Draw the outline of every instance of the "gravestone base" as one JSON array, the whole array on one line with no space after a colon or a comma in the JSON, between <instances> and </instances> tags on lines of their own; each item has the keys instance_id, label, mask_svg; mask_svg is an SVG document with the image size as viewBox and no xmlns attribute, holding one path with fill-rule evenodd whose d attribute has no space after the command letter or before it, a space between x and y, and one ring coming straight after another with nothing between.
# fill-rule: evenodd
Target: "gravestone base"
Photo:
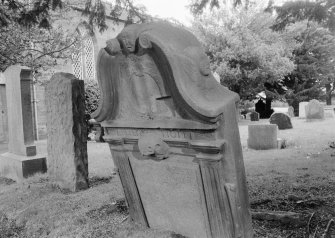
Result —
<instances>
[{"instance_id":1,"label":"gravestone base","mask_svg":"<svg viewBox=\"0 0 335 238\"><path fill-rule=\"evenodd\" d=\"M24 179L37 173L45 173L47 170L46 160L46 156L41 155L31 156L24 156L15 154L7 152L0 155L0 176L12 179L16 181L20 181Z\"/></svg>"},{"instance_id":2,"label":"gravestone base","mask_svg":"<svg viewBox=\"0 0 335 238\"><path fill-rule=\"evenodd\" d=\"M307 119L306 117L306 122L314 122L323 121L326 119L322 118L324 119L319 118L321 119L314 118L312 119Z\"/></svg>"}]
</instances>

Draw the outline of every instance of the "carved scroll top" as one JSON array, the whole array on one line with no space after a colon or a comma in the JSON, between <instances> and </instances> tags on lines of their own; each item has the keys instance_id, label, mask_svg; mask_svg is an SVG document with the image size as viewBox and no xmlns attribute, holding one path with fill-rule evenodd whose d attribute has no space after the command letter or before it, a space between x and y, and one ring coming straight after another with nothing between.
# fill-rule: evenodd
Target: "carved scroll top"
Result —
<instances>
[{"instance_id":1,"label":"carved scroll top","mask_svg":"<svg viewBox=\"0 0 335 238\"><path fill-rule=\"evenodd\" d=\"M192 118L203 123L214 123L220 119L225 107L229 103L234 103L239 97L217 83L211 72L209 61L199 41L187 30L161 22L131 25L124 28L122 32L114 39L107 41L107 45L101 54L98 67L98 77L100 85L104 85L103 92L103 100L109 100L101 107L110 107L114 112L110 114L106 113L106 109L100 109L107 115L98 117L100 121L118 119L117 117L127 105L122 105L124 94L130 95L128 99L124 99L125 103L132 100L135 105L132 116L136 116L145 120L151 120L174 117L179 113L183 119L188 119ZM106 69L107 60L114 64L113 69L118 68L121 72L111 72ZM105 52L113 58L108 59ZM178 106L179 112L174 112ZM169 99L173 101L172 105Z\"/></svg>"}]
</instances>

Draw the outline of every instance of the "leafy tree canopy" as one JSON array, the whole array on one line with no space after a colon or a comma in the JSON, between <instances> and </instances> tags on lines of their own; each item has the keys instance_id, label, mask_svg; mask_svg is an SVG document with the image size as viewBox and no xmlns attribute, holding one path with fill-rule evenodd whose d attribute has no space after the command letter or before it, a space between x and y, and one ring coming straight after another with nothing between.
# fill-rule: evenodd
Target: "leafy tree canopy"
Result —
<instances>
[{"instance_id":1,"label":"leafy tree canopy","mask_svg":"<svg viewBox=\"0 0 335 238\"><path fill-rule=\"evenodd\" d=\"M84 9L83 13L88 16L89 22L91 26L96 25L102 31L108 29L105 21L107 15L116 23L121 22L132 23L143 22L151 18L146 12L145 7L136 5L133 0L120 0L108 1L108 2L100 0L86 0L82 1L78 0L33 0L29 1L19 0L1 0L0 17L0 27L8 26L10 23L14 22L26 27L37 26L41 28L50 28L51 26L50 22L51 14L50 12L66 7L70 7L74 9Z\"/></svg>"},{"instance_id":2,"label":"leafy tree canopy","mask_svg":"<svg viewBox=\"0 0 335 238\"><path fill-rule=\"evenodd\" d=\"M302 0L298 1L290 1L285 3L279 7L273 7L273 1L270 1L267 11L271 11L275 10L277 14L276 22L273 27L276 30L280 30L284 29L288 25L297 22L305 20L314 21L329 29L330 31L335 32L335 0L323 0L313 1Z\"/></svg>"},{"instance_id":3,"label":"leafy tree canopy","mask_svg":"<svg viewBox=\"0 0 335 238\"><path fill-rule=\"evenodd\" d=\"M211 15L204 15L196 20L194 27L196 33L203 43L211 62L212 70L219 74L222 84L239 94L242 99L252 99L256 94L265 89L265 83L270 83L279 82L289 73L294 69L294 64L291 59L293 50L296 46L295 40L290 39L285 35L278 32L273 32L270 28L275 20L270 14L262 12L242 9L242 10L233 15L229 16L223 12L225 10L212 11Z\"/></svg>"},{"instance_id":4,"label":"leafy tree canopy","mask_svg":"<svg viewBox=\"0 0 335 238\"><path fill-rule=\"evenodd\" d=\"M334 50L335 20L335 1L331 0L301 1L291 1L287 2L280 7L273 7L271 1L267 10L271 12L275 10L277 14L277 18L275 23L272 28L279 31L288 30L293 34L297 34L296 38L301 42L301 47L294 52L295 61L297 68L294 72L286 77L285 83L289 89L286 94L286 97L290 97L292 101L298 101L313 98L319 98L323 93L322 89L326 87L326 94L327 104L331 104L331 94L335 89L334 60L335 54Z\"/></svg>"},{"instance_id":5,"label":"leafy tree canopy","mask_svg":"<svg viewBox=\"0 0 335 238\"><path fill-rule=\"evenodd\" d=\"M77 47L73 47L79 44L79 37L75 34L74 29L69 29L58 23L71 15L65 15L68 11L79 10L86 15L88 24L93 30L93 26L97 26L101 32L108 28L105 22L106 14L116 23L122 22L124 23L141 22L150 17L145 12L145 8L134 5L133 0L118 0L106 2L99 0L29 0L1 0L0 5L0 70L5 70L9 65L16 64L20 64L30 67L35 70L41 68L47 69L58 64L62 61L70 60L72 55Z\"/></svg>"},{"instance_id":6,"label":"leafy tree canopy","mask_svg":"<svg viewBox=\"0 0 335 238\"><path fill-rule=\"evenodd\" d=\"M219 9L222 5L225 5L231 3L231 1L223 0L222 1L218 0L192 0L190 7L191 12L195 15L199 15L203 13L204 9L205 9L208 7L212 10L215 8ZM240 4L245 3L245 6L248 6L249 0L244 0L246 1L240 0L233 0L232 3L234 6L235 7L238 5L242 5Z\"/></svg>"},{"instance_id":7,"label":"leafy tree canopy","mask_svg":"<svg viewBox=\"0 0 335 238\"><path fill-rule=\"evenodd\" d=\"M318 99L324 94L322 89L328 84L332 83L335 76L335 69L334 65L335 59L335 37L330 31L319 24L315 22L301 21L286 27L287 34L291 34L301 44L293 52L295 64L297 65L296 69L286 76L283 82L287 89L285 93L285 97L289 102L291 104L297 103L301 101L313 99L317 98Z\"/></svg>"}]
</instances>

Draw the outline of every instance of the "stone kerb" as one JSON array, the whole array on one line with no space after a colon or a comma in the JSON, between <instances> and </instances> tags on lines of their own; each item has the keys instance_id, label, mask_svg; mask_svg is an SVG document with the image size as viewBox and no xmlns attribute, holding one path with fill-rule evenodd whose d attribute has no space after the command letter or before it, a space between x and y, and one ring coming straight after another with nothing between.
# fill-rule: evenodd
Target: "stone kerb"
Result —
<instances>
[{"instance_id":1,"label":"stone kerb","mask_svg":"<svg viewBox=\"0 0 335 238\"><path fill-rule=\"evenodd\" d=\"M8 152L1 155L0 168L0 175L16 180L20 180L39 172L46 172L46 158L37 154L36 147L34 143L33 128L33 121L31 99L31 91L32 75L31 70L20 66L11 66L5 71L7 108L8 122Z\"/></svg>"},{"instance_id":2,"label":"stone kerb","mask_svg":"<svg viewBox=\"0 0 335 238\"><path fill-rule=\"evenodd\" d=\"M249 125L248 128L248 148L259 150L275 149L278 148L277 136L277 132L278 128L277 125L271 125L264 124L260 125Z\"/></svg>"},{"instance_id":3,"label":"stone kerb","mask_svg":"<svg viewBox=\"0 0 335 238\"><path fill-rule=\"evenodd\" d=\"M74 75L65 73L56 73L51 79L46 88L47 124L47 135L48 143L47 147L48 157L48 171L50 180L60 186L61 188L73 191L88 188L88 169L87 146L87 128L84 120L85 116L85 104L84 81L76 79Z\"/></svg>"},{"instance_id":4,"label":"stone kerb","mask_svg":"<svg viewBox=\"0 0 335 238\"><path fill-rule=\"evenodd\" d=\"M322 120L325 118L324 113L324 109L322 104L317 100L313 99L305 106L306 119L309 120L313 120L317 119L318 120Z\"/></svg>"},{"instance_id":5,"label":"stone kerb","mask_svg":"<svg viewBox=\"0 0 335 238\"><path fill-rule=\"evenodd\" d=\"M299 105L299 118L304 118L306 117L305 108L305 106L309 103L307 102L300 102Z\"/></svg>"}]
</instances>

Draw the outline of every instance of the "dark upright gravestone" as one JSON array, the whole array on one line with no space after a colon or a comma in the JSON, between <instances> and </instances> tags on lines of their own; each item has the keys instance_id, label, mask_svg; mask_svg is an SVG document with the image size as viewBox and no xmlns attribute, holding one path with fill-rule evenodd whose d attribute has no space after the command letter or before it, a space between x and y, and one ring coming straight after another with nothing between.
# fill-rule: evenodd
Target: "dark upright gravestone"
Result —
<instances>
[{"instance_id":1,"label":"dark upright gravestone","mask_svg":"<svg viewBox=\"0 0 335 238\"><path fill-rule=\"evenodd\" d=\"M100 50L98 62L98 77L102 93L102 101L94 117L105 129L105 140L109 143L112 154L118 169L129 208L131 218L147 226L160 229L171 230L188 237L252 237L252 232L244 166L235 110L238 96L218 84L210 71L208 59L196 38L188 31L163 22L128 26L114 39L107 42L107 48Z\"/></svg>"},{"instance_id":2,"label":"dark upright gravestone","mask_svg":"<svg viewBox=\"0 0 335 238\"><path fill-rule=\"evenodd\" d=\"M84 81L76 79L74 75L66 73L58 73L53 75L46 88L47 126L47 135L48 143L47 147L48 155L48 172L50 180L64 189L75 191L88 188L88 168L87 145L87 131L85 119L85 102Z\"/></svg>"},{"instance_id":3,"label":"dark upright gravestone","mask_svg":"<svg viewBox=\"0 0 335 238\"><path fill-rule=\"evenodd\" d=\"M292 126L292 125L290 117L287 114L283 113L273 113L270 118L270 124L275 124L277 125L279 130L288 129L294 128Z\"/></svg>"}]
</instances>

